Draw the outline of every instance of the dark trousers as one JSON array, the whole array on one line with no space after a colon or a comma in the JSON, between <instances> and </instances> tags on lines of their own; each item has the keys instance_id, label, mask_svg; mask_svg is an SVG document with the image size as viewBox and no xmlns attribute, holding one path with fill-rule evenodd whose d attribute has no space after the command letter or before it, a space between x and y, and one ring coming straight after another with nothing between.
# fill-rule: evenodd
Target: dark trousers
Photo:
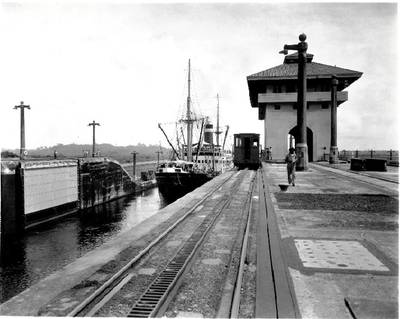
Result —
<instances>
[{"instance_id":1,"label":"dark trousers","mask_svg":"<svg viewBox=\"0 0 400 319\"><path fill-rule=\"evenodd\" d=\"M294 183L295 181L295 166L294 162L292 165L292 163L288 163L287 166L288 182L290 184Z\"/></svg>"}]
</instances>

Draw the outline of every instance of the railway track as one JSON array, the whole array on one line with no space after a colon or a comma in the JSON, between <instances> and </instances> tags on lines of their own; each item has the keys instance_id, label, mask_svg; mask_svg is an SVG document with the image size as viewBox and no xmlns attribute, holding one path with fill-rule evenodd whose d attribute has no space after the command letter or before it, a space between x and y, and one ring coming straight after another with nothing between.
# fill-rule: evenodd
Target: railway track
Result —
<instances>
[{"instance_id":1,"label":"railway track","mask_svg":"<svg viewBox=\"0 0 400 319\"><path fill-rule=\"evenodd\" d=\"M135 280L135 269L146 264L147 259L158 254L162 254L167 236L171 236L183 224L194 218L196 212L206 205L209 200L213 199L213 206L210 212L201 221L197 222L196 227L191 226L193 230L179 247L176 252L152 277L152 281L144 290L142 286L140 298L132 298L131 307L125 316L132 317L150 317L161 316L166 310L169 303L174 296L184 275L188 272L197 255L201 249L203 241L207 238L208 234L213 228L221 213L225 211L235 198L237 192L247 173L243 170L227 177L217 188L212 190L175 223L151 243L93 293L71 310L66 316L94 316L99 315L119 294ZM246 231L240 241L245 243L242 246L242 259L237 276L236 290L232 292L233 299L232 306L237 314L240 297L240 291L244 260L246 253L248 231L251 202L252 186L246 200ZM218 192L226 187L230 187L228 191ZM251 183L255 181L253 176Z\"/></svg>"}]
</instances>

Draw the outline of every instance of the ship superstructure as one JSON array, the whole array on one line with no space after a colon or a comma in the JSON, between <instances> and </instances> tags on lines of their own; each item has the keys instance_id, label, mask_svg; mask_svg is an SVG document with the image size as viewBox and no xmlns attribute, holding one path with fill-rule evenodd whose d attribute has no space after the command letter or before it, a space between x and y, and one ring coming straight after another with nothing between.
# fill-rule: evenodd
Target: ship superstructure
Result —
<instances>
[{"instance_id":1,"label":"ship superstructure","mask_svg":"<svg viewBox=\"0 0 400 319\"><path fill-rule=\"evenodd\" d=\"M175 148L160 124L159 127L162 131L173 151L173 156L172 160L162 163L157 168L156 175L159 191L163 196L174 197L178 198L187 193L200 186L222 172L232 164L231 157L225 155L223 148L224 145L214 144L213 138L213 134L217 134L217 142L220 132L214 132L212 122L207 118L197 118L192 115L190 90L191 80L190 67L191 67L189 59L188 80L188 94L186 102L186 117L180 120L186 127L186 139L183 133L183 128L179 131L176 127L177 137L177 144ZM201 122L201 129L198 141L194 144L193 137L193 127L195 122ZM179 133L181 133L183 143L180 143ZM218 118L219 116L219 99L218 101ZM219 127L219 118L217 122L217 127ZM225 143L227 133L226 131L224 142Z\"/></svg>"}]
</instances>

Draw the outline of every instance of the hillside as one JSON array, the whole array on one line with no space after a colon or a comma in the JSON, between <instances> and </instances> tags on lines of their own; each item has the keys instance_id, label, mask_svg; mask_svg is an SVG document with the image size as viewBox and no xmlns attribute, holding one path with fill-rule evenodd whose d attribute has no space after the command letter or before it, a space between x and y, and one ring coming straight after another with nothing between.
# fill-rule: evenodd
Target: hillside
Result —
<instances>
[{"instance_id":1,"label":"hillside","mask_svg":"<svg viewBox=\"0 0 400 319\"><path fill-rule=\"evenodd\" d=\"M137 145L120 146L116 146L109 144L96 144L96 150L100 152L100 156L112 158L122 163L132 161L132 156L131 152L136 151L137 153L136 158L137 162L157 160L157 153L160 149L160 146L156 145L147 145L138 143ZM92 145L86 144L68 144L66 145L59 144L49 147L42 147L35 149L28 149L28 158L48 157L53 158L54 156L54 152L57 151L57 158L83 157L85 152L91 156ZM170 154L170 150L166 148L161 148L162 154L160 154L160 159L168 159ZM13 150L2 150L2 158L8 152L19 154L18 148Z\"/></svg>"}]
</instances>

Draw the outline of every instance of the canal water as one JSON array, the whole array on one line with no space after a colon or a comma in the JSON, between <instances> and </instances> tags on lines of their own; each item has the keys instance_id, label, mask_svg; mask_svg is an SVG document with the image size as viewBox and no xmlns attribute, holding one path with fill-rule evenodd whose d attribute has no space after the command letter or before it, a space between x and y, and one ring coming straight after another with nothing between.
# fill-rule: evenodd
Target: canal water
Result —
<instances>
[{"instance_id":1,"label":"canal water","mask_svg":"<svg viewBox=\"0 0 400 319\"><path fill-rule=\"evenodd\" d=\"M25 236L17 241L7 242L1 240L0 289L0 303L4 302L36 283L41 279L58 270L123 232L129 231L133 227L148 218L152 218L158 211L169 203L159 195L157 187L138 195L124 198L70 216L59 221L28 232Z\"/></svg>"}]
</instances>

